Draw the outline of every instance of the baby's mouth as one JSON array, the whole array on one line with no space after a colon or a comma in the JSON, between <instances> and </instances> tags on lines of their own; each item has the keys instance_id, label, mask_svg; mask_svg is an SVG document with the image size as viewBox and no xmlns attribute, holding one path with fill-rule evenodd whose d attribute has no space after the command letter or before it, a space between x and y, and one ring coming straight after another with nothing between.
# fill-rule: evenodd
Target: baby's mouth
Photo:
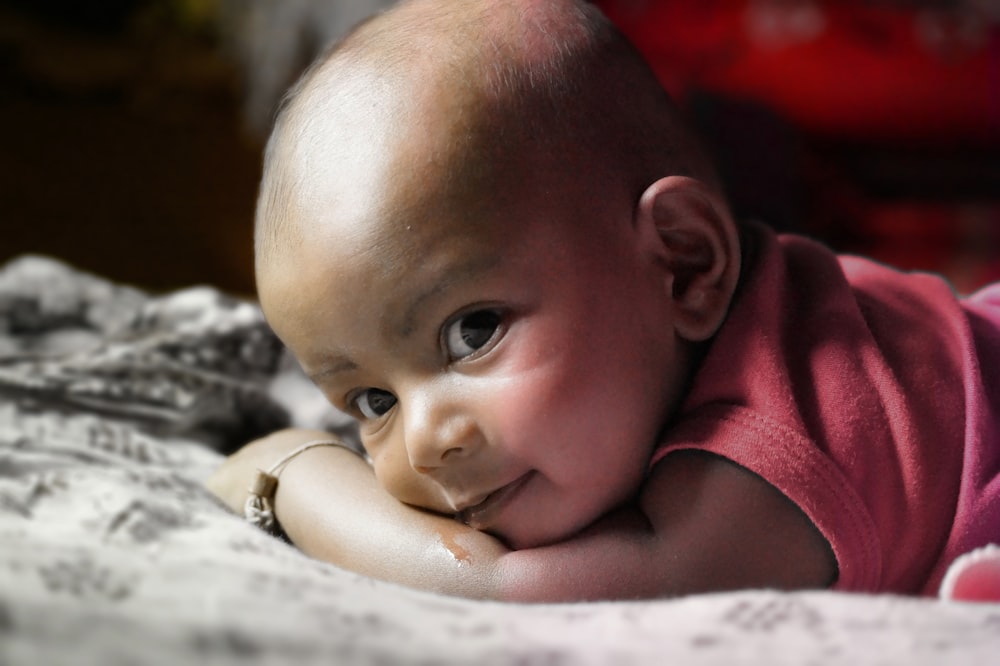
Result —
<instances>
[{"instance_id":1,"label":"baby's mouth","mask_svg":"<svg viewBox=\"0 0 1000 666\"><path fill-rule=\"evenodd\" d=\"M510 483L490 493L483 500L476 504L464 508L455 514L457 519L475 529L482 530L488 529L507 505L518 495L520 491L533 476L535 472L528 472Z\"/></svg>"}]
</instances>

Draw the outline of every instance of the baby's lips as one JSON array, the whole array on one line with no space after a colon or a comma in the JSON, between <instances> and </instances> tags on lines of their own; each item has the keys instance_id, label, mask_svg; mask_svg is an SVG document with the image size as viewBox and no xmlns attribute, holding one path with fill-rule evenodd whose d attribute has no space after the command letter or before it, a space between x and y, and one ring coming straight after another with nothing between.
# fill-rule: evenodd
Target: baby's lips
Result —
<instances>
[{"instance_id":1,"label":"baby's lips","mask_svg":"<svg viewBox=\"0 0 1000 666\"><path fill-rule=\"evenodd\" d=\"M530 472L516 479L512 482L487 495L481 502L467 507L458 513L458 520L476 529L484 530L489 528L500 513L518 493L532 476Z\"/></svg>"},{"instance_id":2,"label":"baby's lips","mask_svg":"<svg viewBox=\"0 0 1000 666\"><path fill-rule=\"evenodd\" d=\"M456 501L452 501L453 508L457 516L460 516L470 509L473 509L487 500L491 493L480 494L476 495L469 495L465 498Z\"/></svg>"}]
</instances>

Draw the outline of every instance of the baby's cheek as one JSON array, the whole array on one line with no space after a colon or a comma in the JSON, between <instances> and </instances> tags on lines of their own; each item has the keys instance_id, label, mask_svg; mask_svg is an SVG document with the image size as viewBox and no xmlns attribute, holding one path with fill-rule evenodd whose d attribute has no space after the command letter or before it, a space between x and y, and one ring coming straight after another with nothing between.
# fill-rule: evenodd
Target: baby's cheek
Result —
<instances>
[{"instance_id":1,"label":"baby's cheek","mask_svg":"<svg viewBox=\"0 0 1000 666\"><path fill-rule=\"evenodd\" d=\"M526 370L497 384L487 398L494 425L503 433L502 440L510 447L531 449L541 445L558 446L560 441L573 436L576 424L584 417L577 408L573 386L566 374L551 363Z\"/></svg>"},{"instance_id":2,"label":"baby's cheek","mask_svg":"<svg viewBox=\"0 0 1000 666\"><path fill-rule=\"evenodd\" d=\"M442 513L452 513L451 507L445 498L441 487L426 475L416 472L410 465L407 457L386 449L373 459L375 474L380 485L395 498L404 503Z\"/></svg>"}]
</instances>

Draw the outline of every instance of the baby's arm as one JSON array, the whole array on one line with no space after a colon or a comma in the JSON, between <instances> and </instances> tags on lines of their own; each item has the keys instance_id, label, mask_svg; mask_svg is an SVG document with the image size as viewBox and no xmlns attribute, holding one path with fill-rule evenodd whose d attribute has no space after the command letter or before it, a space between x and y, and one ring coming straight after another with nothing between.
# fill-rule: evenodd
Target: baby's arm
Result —
<instances>
[{"instance_id":1,"label":"baby's arm","mask_svg":"<svg viewBox=\"0 0 1000 666\"><path fill-rule=\"evenodd\" d=\"M316 447L294 458L281 470L274 500L275 513L288 538L306 554L368 576L416 588L475 598L498 597L492 576L496 563L508 550L498 541L453 519L408 506L395 499L378 484L371 467L359 456L338 447ZM312 430L285 430L248 444L227 459L206 484L231 510L242 514L249 487L257 469L265 470L307 441L330 439L330 434Z\"/></svg>"},{"instance_id":2,"label":"baby's arm","mask_svg":"<svg viewBox=\"0 0 1000 666\"><path fill-rule=\"evenodd\" d=\"M378 485L368 464L349 452L333 448L317 448L304 454L283 469L275 501L276 514L291 540L307 554L372 577L455 595L516 601L556 601L661 597L694 592L754 587L802 588L827 586L835 576L836 564L827 542L797 507L759 477L721 458L699 453L678 453L668 456L656 466L635 504L612 512L569 540L543 547L510 551L497 540L450 519L400 504ZM237 455L235 468L250 461L255 446L266 459L256 464L265 467L298 444L317 435L292 432L277 436L288 441L283 449L268 438ZM251 473L246 472L243 495Z\"/></svg>"}]
</instances>

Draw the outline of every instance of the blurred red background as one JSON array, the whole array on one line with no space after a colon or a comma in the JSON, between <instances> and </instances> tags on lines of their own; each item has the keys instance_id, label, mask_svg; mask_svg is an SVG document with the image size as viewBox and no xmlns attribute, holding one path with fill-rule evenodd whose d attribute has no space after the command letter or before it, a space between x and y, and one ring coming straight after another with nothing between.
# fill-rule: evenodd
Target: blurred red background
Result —
<instances>
[{"instance_id":1,"label":"blurred red background","mask_svg":"<svg viewBox=\"0 0 1000 666\"><path fill-rule=\"evenodd\" d=\"M913 0L722 0L684 1L599 0L602 7L643 52L666 87L684 104L715 156L738 213L823 238L841 250L863 253L899 266L944 272L965 292L1000 275L1000 2Z\"/></svg>"},{"instance_id":2,"label":"blurred red background","mask_svg":"<svg viewBox=\"0 0 1000 666\"><path fill-rule=\"evenodd\" d=\"M821 238L840 250L864 253L900 266L944 272L964 291L1000 277L1000 6L990 0L701 0L597 0L646 56L663 82L684 107L714 155L737 213ZM202 281L239 293L252 293L251 219L263 137L247 119L247 89L260 83L237 45L275 38L291 56L283 80L290 81L320 45L315 26L321 4L329 17L339 4L357 13L366 0L350 3L314 2L314 14L286 15L310 4L247 0L116 0L90 4L63 0L1 0L0 9L0 203L4 214L0 261L25 252L47 253L114 279L161 291ZM255 21L275 34L237 34L243 25L234 16L266 5L286 12L281 21Z\"/></svg>"}]
</instances>

